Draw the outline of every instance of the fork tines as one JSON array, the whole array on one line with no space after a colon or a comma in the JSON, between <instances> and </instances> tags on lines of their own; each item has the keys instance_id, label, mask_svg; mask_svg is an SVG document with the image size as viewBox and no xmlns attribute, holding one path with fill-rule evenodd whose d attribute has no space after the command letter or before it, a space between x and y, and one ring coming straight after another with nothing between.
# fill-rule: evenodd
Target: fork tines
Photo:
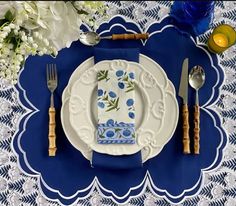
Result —
<instances>
[{"instance_id":1,"label":"fork tines","mask_svg":"<svg viewBox=\"0 0 236 206\"><path fill-rule=\"evenodd\" d=\"M47 72L47 81L52 80L57 80L57 73L56 64L47 64L46 66L47 70L46 68Z\"/></svg>"}]
</instances>

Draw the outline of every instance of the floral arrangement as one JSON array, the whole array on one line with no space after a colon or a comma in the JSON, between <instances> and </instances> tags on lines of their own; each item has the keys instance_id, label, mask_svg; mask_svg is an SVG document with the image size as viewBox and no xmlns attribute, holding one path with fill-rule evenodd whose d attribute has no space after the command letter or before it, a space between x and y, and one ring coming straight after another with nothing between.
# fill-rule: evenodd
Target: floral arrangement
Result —
<instances>
[{"instance_id":1,"label":"floral arrangement","mask_svg":"<svg viewBox=\"0 0 236 206\"><path fill-rule=\"evenodd\" d=\"M62 48L69 47L73 41L77 41L81 32L80 27L83 22L95 30L97 27L95 20L95 15L106 15L107 6L101 1L0 1L0 77L6 78L14 84L17 83L18 74L20 69L23 65L26 57L30 55L42 55L47 54L55 57Z\"/></svg>"}]
</instances>

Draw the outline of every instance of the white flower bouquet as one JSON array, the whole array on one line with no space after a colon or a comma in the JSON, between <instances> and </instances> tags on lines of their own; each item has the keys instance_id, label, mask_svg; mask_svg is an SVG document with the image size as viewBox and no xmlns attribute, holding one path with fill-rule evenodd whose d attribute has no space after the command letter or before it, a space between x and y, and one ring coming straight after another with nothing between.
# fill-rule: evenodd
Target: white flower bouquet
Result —
<instances>
[{"instance_id":1,"label":"white flower bouquet","mask_svg":"<svg viewBox=\"0 0 236 206\"><path fill-rule=\"evenodd\" d=\"M24 62L26 56L33 55L42 55L47 54L55 57L60 49L70 46L72 42L78 40L79 36L81 32L80 27L82 23L87 24L90 28L95 30L97 26L95 20L95 15L106 15L107 6L101 1L0 1L0 77L6 78L14 84L17 83L18 73Z\"/></svg>"}]
</instances>

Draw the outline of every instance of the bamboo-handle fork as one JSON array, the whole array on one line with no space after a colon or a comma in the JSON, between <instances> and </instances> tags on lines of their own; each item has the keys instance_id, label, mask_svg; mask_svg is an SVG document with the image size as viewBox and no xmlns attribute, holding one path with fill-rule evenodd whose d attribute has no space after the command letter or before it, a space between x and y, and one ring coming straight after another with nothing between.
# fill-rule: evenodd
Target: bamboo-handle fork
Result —
<instances>
[{"instance_id":1,"label":"bamboo-handle fork","mask_svg":"<svg viewBox=\"0 0 236 206\"><path fill-rule=\"evenodd\" d=\"M55 134L56 123L55 119L56 111L54 105L54 92L57 87L57 74L56 65L54 64L47 64L46 71L47 69L47 84L48 88L51 93L50 103L49 114L49 133L48 131L49 145L48 152L49 156L55 156L56 154L57 147L56 146L56 132Z\"/></svg>"}]
</instances>

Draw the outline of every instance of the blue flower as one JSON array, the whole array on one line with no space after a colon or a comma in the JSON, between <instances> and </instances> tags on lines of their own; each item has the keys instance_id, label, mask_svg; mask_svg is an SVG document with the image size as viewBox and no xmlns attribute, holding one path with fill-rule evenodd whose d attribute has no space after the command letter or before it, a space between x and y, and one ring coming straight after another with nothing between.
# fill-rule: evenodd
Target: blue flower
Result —
<instances>
[{"instance_id":1,"label":"blue flower","mask_svg":"<svg viewBox=\"0 0 236 206\"><path fill-rule=\"evenodd\" d=\"M109 130L106 132L106 136L110 138L111 136L112 138L115 134L114 131Z\"/></svg>"},{"instance_id":2,"label":"blue flower","mask_svg":"<svg viewBox=\"0 0 236 206\"><path fill-rule=\"evenodd\" d=\"M110 119L109 119L106 124L109 126L110 125L114 125L114 120Z\"/></svg>"},{"instance_id":3,"label":"blue flower","mask_svg":"<svg viewBox=\"0 0 236 206\"><path fill-rule=\"evenodd\" d=\"M102 96L103 94L103 90L102 89L98 89L97 94L98 96Z\"/></svg>"},{"instance_id":4,"label":"blue flower","mask_svg":"<svg viewBox=\"0 0 236 206\"><path fill-rule=\"evenodd\" d=\"M120 82L119 81L118 85L120 89L124 89L125 86L124 83Z\"/></svg>"},{"instance_id":5,"label":"blue flower","mask_svg":"<svg viewBox=\"0 0 236 206\"><path fill-rule=\"evenodd\" d=\"M123 75L125 73L121 70L119 70L116 72L116 76L119 77Z\"/></svg>"},{"instance_id":6,"label":"blue flower","mask_svg":"<svg viewBox=\"0 0 236 206\"><path fill-rule=\"evenodd\" d=\"M116 96L116 95L112 90L111 92L110 90L109 95L111 98L115 98Z\"/></svg>"},{"instance_id":7,"label":"blue flower","mask_svg":"<svg viewBox=\"0 0 236 206\"><path fill-rule=\"evenodd\" d=\"M98 106L101 108L104 108L105 106L106 105L102 102L98 102Z\"/></svg>"},{"instance_id":8,"label":"blue flower","mask_svg":"<svg viewBox=\"0 0 236 206\"><path fill-rule=\"evenodd\" d=\"M133 112L129 112L128 114L131 119L134 119L135 118L135 114Z\"/></svg>"},{"instance_id":9,"label":"blue flower","mask_svg":"<svg viewBox=\"0 0 236 206\"><path fill-rule=\"evenodd\" d=\"M131 135L131 131L127 129L126 128L123 132L123 134L125 137L129 137Z\"/></svg>"},{"instance_id":10,"label":"blue flower","mask_svg":"<svg viewBox=\"0 0 236 206\"><path fill-rule=\"evenodd\" d=\"M131 72L130 71L129 76L131 79L134 79L134 74L135 73Z\"/></svg>"},{"instance_id":11,"label":"blue flower","mask_svg":"<svg viewBox=\"0 0 236 206\"><path fill-rule=\"evenodd\" d=\"M128 99L126 102L127 106L132 106L134 104L134 100L132 99Z\"/></svg>"}]
</instances>

